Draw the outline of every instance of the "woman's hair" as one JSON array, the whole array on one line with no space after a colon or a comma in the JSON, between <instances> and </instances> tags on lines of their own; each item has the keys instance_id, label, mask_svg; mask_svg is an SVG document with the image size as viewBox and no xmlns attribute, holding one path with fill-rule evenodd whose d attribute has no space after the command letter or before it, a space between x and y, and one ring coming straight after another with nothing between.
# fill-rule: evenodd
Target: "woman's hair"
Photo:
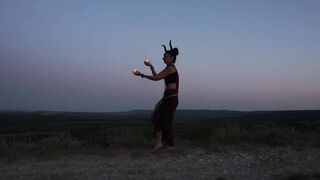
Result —
<instances>
[{"instance_id":1,"label":"woman's hair","mask_svg":"<svg viewBox=\"0 0 320 180\"><path fill-rule=\"evenodd\" d=\"M171 41L171 39L169 43L170 49L171 50L167 50L166 46L165 45L161 45L164 47L165 53L166 55L166 53L172 55L174 58L173 62L174 64L176 60L176 56L179 55L179 51L177 47L173 48L172 49Z\"/></svg>"}]
</instances>

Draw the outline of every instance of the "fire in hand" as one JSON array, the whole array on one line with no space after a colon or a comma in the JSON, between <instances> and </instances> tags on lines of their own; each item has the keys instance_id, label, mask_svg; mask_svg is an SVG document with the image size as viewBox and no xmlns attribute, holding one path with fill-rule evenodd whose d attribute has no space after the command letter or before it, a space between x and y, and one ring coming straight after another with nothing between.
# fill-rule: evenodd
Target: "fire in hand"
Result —
<instances>
[{"instance_id":1,"label":"fire in hand","mask_svg":"<svg viewBox=\"0 0 320 180\"><path fill-rule=\"evenodd\" d=\"M149 59L145 59L144 62L145 65L150 66L151 64Z\"/></svg>"}]
</instances>

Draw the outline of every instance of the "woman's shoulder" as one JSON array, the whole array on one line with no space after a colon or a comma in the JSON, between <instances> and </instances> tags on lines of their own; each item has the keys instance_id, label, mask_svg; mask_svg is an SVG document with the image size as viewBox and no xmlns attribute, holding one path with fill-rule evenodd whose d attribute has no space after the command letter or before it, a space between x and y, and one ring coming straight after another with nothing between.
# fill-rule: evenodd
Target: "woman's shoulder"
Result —
<instances>
[{"instance_id":1,"label":"woman's shoulder","mask_svg":"<svg viewBox=\"0 0 320 180\"><path fill-rule=\"evenodd\" d=\"M178 72L177 71L177 70L174 64L170 64L172 65L168 65L166 68L172 73Z\"/></svg>"}]
</instances>

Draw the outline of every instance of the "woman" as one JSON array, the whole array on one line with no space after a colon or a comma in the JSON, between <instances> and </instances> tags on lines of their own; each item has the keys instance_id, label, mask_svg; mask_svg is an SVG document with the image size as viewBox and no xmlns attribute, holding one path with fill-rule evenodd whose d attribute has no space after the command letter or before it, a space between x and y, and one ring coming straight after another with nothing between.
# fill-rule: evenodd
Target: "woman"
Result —
<instances>
[{"instance_id":1,"label":"woman","mask_svg":"<svg viewBox=\"0 0 320 180\"><path fill-rule=\"evenodd\" d=\"M164 62L167 66L159 73L156 73L153 66L150 62L145 61L145 65L150 67L153 75L147 75L143 74L138 71L133 72L137 76L141 76L141 78L146 78L150 80L156 81L164 79L165 81L165 89L163 98L156 104L152 117L152 119L154 126L155 136L156 134L155 141L155 145L152 151L154 152L158 150L159 148L163 147L162 139L166 140L168 145L168 150L171 150L175 148L174 143L172 124L174 114L179 102L178 101L179 77L177 70L175 66L176 57L179 53L178 48L172 48L171 39L169 43L170 47L170 50L167 50L166 46L162 45L165 51L163 58Z\"/></svg>"}]
</instances>

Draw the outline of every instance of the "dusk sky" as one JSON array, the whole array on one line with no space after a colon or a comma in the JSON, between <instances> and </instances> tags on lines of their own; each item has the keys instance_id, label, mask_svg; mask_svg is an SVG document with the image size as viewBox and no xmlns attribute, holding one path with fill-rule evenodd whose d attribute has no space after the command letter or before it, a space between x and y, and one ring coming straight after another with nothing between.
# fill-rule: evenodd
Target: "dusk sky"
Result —
<instances>
[{"instance_id":1,"label":"dusk sky","mask_svg":"<svg viewBox=\"0 0 320 180\"><path fill-rule=\"evenodd\" d=\"M151 70L142 63L145 58L150 58L157 72L161 71L165 66L162 59L163 51L161 44L168 45L169 40L181 51L177 58L176 66L180 75L179 109L209 109L254 110L320 109L320 0L233 0L186 1L182 0L159 1L129 0L83 0L0 0L0 109L32 110L75 111L123 111L135 109L152 109L163 94L164 82L147 80L133 75L132 70L137 67L142 73L151 75Z\"/></svg>"}]
</instances>

